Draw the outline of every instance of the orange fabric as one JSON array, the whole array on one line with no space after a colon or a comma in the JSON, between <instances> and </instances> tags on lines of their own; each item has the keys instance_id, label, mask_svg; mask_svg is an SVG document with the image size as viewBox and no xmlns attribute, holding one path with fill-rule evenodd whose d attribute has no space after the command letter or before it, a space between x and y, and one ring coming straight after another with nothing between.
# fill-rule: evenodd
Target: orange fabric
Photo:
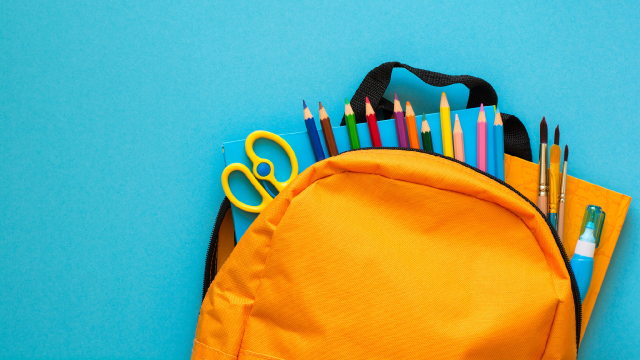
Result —
<instances>
[{"instance_id":1,"label":"orange fabric","mask_svg":"<svg viewBox=\"0 0 640 360\"><path fill-rule=\"evenodd\" d=\"M546 221L531 204L500 184L459 164L427 154L392 150L368 150L348 153L322 161L303 172L263 212L249 228L213 282L202 305L191 359L563 359L576 358L575 310L568 272Z\"/></svg>"},{"instance_id":2,"label":"orange fabric","mask_svg":"<svg viewBox=\"0 0 640 360\"><path fill-rule=\"evenodd\" d=\"M226 261L230 255L233 250L235 245L234 236L234 227L233 218L231 210L228 210L221 224L220 229L218 236L218 247L217 252L216 263L217 267L216 272L219 272L222 266Z\"/></svg>"},{"instance_id":3,"label":"orange fabric","mask_svg":"<svg viewBox=\"0 0 640 360\"><path fill-rule=\"evenodd\" d=\"M573 255L576 243L580 235L579 233L585 209L588 205L592 204L600 206L606 214L605 223L599 245L594 255L594 267L591 283L582 305L583 311L581 337L584 334L602 284L630 204L631 197L604 188L567 175L567 191L565 213L565 229L564 244L569 258ZM505 160L505 166L506 182L515 188L529 199L535 202L537 195L537 189L538 165L524 160L506 155Z\"/></svg>"}]
</instances>

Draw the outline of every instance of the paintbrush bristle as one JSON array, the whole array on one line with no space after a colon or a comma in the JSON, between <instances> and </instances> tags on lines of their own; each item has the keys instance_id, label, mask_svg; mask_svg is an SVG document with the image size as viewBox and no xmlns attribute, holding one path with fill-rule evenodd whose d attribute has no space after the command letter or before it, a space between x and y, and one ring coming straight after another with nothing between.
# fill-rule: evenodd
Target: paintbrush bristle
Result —
<instances>
[{"instance_id":1,"label":"paintbrush bristle","mask_svg":"<svg viewBox=\"0 0 640 360\"><path fill-rule=\"evenodd\" d=\"M559 145L560 132L559 131L559 125L558 125L555 130L554 137L554 143L555 145Z\"/></svg>"},{"instance_id":2,"label":"paintbrush bristle","mask_svg":"<svg viewBox=\"0 0 640 360\"><path fill-rule=\"evenodd\" d=\"M547 124L545 118L544 116L540 124L540 143L543 144L547 144L548 138L548 133Z\"/></svg>"},{"instance_id":3,"label":"paintbrush bristle","mask_svg":"<svg viewBox=\"0 0 640 360\"><path fill-rule=\"evenodd\" d=\"M567 162L568 160L569 150L568 145L565 145L564 156L564 162Z\"/></svg>"}]
</instances>

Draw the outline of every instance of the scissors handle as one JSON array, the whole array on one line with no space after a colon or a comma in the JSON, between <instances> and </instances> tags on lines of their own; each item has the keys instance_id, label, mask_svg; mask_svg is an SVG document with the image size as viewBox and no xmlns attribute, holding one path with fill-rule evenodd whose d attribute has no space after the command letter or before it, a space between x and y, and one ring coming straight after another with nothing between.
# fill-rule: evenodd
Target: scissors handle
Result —
<instances>
[{"instance_id":1,"label":"scissors handle","mask_svg":"<svg viewBox=\"0 0 640 360\"><path fill-rule=\"evenodd\" d=\"M255 176L251 172L248 167L240 163L234 163L227 166L222 173L222 184L224 192L231 202L238 208L248 212L257 213L262 212L265 208L273 199L259 183ZM240 171L245 174L245 175L251 183L260 194L262 198L261 204L254 206L245 204L236 198L230 190L228 176L234 171Z\"/></svg>"},{"instance_id":2,"label":"scissors handle","mask_svg":"<svg viewBox=\"0 0 640 360\"><path fill-rule=\"evenodd\" d=\"M245 150L247 155L253 163L253 172L258 180L265 180L269 182L280 192L298 175L298 164L296 156L290 145L281 137L270 132L260 130L252 133L247 137L245 144ZM283 182L276 181L273 163L269 160L258 157L254 151L253 146L255 142L258 138L263 138L271 140L275 142L284 149L288 156L291 163L292 170L289 179Z\"/></svg>"}]
</instances>

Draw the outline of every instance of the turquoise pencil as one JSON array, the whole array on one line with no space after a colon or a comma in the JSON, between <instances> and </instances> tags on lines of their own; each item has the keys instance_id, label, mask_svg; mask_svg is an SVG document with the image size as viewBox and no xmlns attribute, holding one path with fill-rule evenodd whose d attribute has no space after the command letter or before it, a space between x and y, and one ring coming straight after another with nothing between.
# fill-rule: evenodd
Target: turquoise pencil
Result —
<instances>
[{"instance_id":1,"label":"turquoise pencil","mask_svg":"<svg viewBox=\"0 0 640 360\"><path fill-rule=\"evenodd\" d=\"M495 150L495 166L496 172L495 176L500 179L504 181L505 180L504 165L504 145L503 124L501 116L499 110L498 110L495 117L494 124Z\"/></svg>"},{"instance_id":2,"label":"turquoise pencil","mask_svg":"<svg viewBox=\"0 0 640 360\"><path fill-rule=\"evenodd\" d=\"M496 177L495 154L495 134L494 127L496 126L491 126L489 121L487 124L486 137L486 173Z\"/></svg>"}]
</instances>

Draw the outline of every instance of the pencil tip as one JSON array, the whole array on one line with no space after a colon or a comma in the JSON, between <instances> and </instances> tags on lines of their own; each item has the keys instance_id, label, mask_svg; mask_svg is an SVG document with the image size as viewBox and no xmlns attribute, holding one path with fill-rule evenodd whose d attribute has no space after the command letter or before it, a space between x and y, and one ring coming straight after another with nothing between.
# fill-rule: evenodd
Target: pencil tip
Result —
<instances>
[{"instance_id":1,"label":"pencil tip","mask_svg":"<svg viewBox=\"0 0 640 360\"><path fill-rule=\"evenodd\" d=\"M369 99L368 98L367 96L366 98L366 103L370 103Z\"/></svg>"},{"instance_id":2,"label":"pencil tip","mask_svg":"<svg viewBox=\"0 0 640 360\"><path fill-rule=\"evenodd\" d=\"M443 107L448 109L449 105L445 92L442 92L441 99L440 107L443 108Z\"/></svg>"},{"instance_id":3,"label":"pencil tip","mask_svg":"<svg viewBox=\"0 0 640 360\"><path fill-rule=\"evenodd\" d=\"M319 102L319 107L320 109L324 109L324 108L321 102Z\"/></svg>"},{"instance_id":4,"label":"pencil tip","mask_svg":"<svg viewBox=\"0 0 640 360\"><path fill-rule=\"evenodd\" d=\"M395 100L398 100L397 93L394 93Z\"/></svg>"},{"instance_id":5,"label":"pencil tip","mask_svg":"<svg viewBox=\"0 0 640 360\"><path fill-rule=\"evenodd\" d=\"M345 98L345 105L348 105L349 103L349 102L348 98Z\"/></svg>"},{"instance_id":6,"label":"pencil tip","mask_svg":"<svg viewBox=\"0 0 640 360\"><path fill-rule=\"evenodd\" d=\"M486 111L484 109L483 103L481 103L480 110L482 112Z\"/></svg>"},{"instance_id":7,"label":"pencil tip","mask_svg":"<svg viewBox=\"0 0 640 360\"><path fill-rule=\"evenodd\" d=\"M307 106L304 100L303 101L303 108L306 109L307 107Z\"/></svg>"},{"instance_id":8,"label":"pencil tip","mask_svg":"<svg viewBox=\"0 0 640 360\"><path fill-rule=\"evenodd\" d=\"M568 161L569 150L568 145L565 145L564 158L565 163L567 161Z\"/></svg>"}]
</instances>

